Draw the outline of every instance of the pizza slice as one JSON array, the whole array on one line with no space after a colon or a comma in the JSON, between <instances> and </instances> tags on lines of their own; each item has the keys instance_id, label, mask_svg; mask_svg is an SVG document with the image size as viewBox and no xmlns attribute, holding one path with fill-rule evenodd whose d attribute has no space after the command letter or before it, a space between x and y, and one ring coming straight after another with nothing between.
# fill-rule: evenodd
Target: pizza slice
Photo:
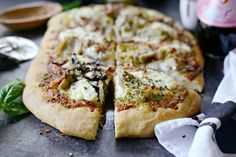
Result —
<instances>
[{"instance_id":1,"label":"pizza slice","mask_svg":"<svg viewBox=\"0 0 236 157\"><path fill-rule=\"evenodd\" d=\"M126 137L150 137L154 135L154 127L156 124L166 120L183 117L186 117L194 115L198 113L200 109L200 97L197 93L193 91L188 89L181 85L176 83L172 78L162 73L156 71L150 70L124 69L121 67L117 67L114 79L115 89L115 138Z\"/></svg>"},{"instance_id":2,"label":"pizza slice","mask_svg":"<svg viewBox=\"0 0 236 157\"><path fill-rule=\"evenodd\" d=\"M103 34L100 32L91 32L87 31L83 28L78 27L78 28L66 30L60 33L60 43L57 49L56 55L61 58L65 58L71 54L73 53L87 57L102 64L106 66L114 66L115 62L114 53L115 55L115 43L111 41L107 41Z\"/></svg>"},{"instance_id":3,"label":"pizza slice","mask_svg":"<svg viewBox=\"0 0 236 157\"><path fill-rule=\"evenodd\" d=\"M157 47L164 42L169 41L175 39L186 43L192 47L198 47L195 38L178 23L174 21L174 20L155 10L148 9L142 8L142 9L132 6L126 6L120 11L114 23L114 30L117 43L118 42L128 42L132 41L139 42L143 43L143 42L151 44Z\"/></svg>"},{"instance_id":4,"label":"pizza slice","mask_svg":"<svg viewBox=\"0 0 236 157\"><path fill-rule=\"evenodd\" d=\"M168 75L174 78L174 80L183 85L191 89L198 91L202 91L203 87L203 60L199 50L197 51L186 44L177 40L174 40L163 43L158 47L154 47L148 43L143 43L131 42L121 43L117 45L116 61L117 65L120 65L126 67L132 67L146 69L151 69L163 72Z\"/></svg>"},{"instance_id":5,"label":"pizza slice","mask_svg":"<svg viewBox=\"0 0 236 157\"><path fill-rule=\"evenodd\" d=\"M71 49L73 43L68 42L62 47L58 46L61 45L60 34L66 26L60 24L62 19L68 15L66 14L62 14L52 19L49 23L49 27L43 39L41 50L36 59L32 63L30 67L25 80L26 84L23 95L23 101L27 108L37 117L42 121L56 128L66 134L90 140L94 140L97 134L106 92L107 92L107 88L111 79L110 66L103 66L106 64L100 64L102 61L97 58L92 58L87 55L79 53ZM82 49L83 52L89 47Z\"/></svg>"},{"instance_id":6,"label":"pizza slice","mask_svg":"<svg viewBox=\"0 0 236 157\"><path fill-rule=\"evenodd\" d=\"M114 41L113 28L114 19L115 17L111 13L113 9L112 6L108 5L93 5L95 6L86 7L82 7L79 9L75 9L69 12L67 17L64 21L65 25L70 29L81 28L85 31L87 32L91 32L93 34L88 34L88 38L93 37L97 37L92 39L96 40L100 40L102 38L106 39L108 41ZM100 38L99 33L103 35Z\"/></svg>"},{"instance_id":7,"label":"pizza slice","mask_svg":"<svg viewBox=\"0 0 236 157\"><path fill-rule=\"evenodd\" d=\"M66 29L61 30L58 36L59 43L57 46L57 51L55 55L58 57L66 59L67 56L73 53L85 56L97 61L101 64L108 66L114 66L114 60L115 42L113 30L113 17L110 12L111 12L112 8L110 5L95 5L88 7L82 7L79 9L75 9L71 11L67 12L66 16L63 23L66 27Z\"/></svg>"},{"instance_id":8,"label":"pizza slice","mask_svg":"<svg viewBox=\"0 0 236 157\"><path fill-rule=\"evenodd\" d=\"M41 60L46 56L42 54L33 62L26 79L27 86L24 91L23 100L28 109L37 117L41 120L55 127L65 134L80 137L89 140L94 140L96 136L100 120L106 92L111 79L111 75L109 69L93 61L82 59L73 55L72 55L68 61L62 64L59 64L52 59L46 64Z\"/></svg>"},{"instance_id":9,"label":"pizza slice","mask_svg":"<svg viewBox=\"0 0 236 157\"><path fill-rule=\"evenodd\" d=\"M131 41L151 41L156 43L154 44L158 44L158 43L154 41L158 41L162 40L166 38L166 36L176 36L178 32L173 27L175 23L172 19L167 17L160 13L149 9L149 10L143 8L141 9L132 6L128 6L128 7L123 8L120 12L116 20L115 21L114 29L116 37L118 42Z\"/></svg>"}]
</instances>

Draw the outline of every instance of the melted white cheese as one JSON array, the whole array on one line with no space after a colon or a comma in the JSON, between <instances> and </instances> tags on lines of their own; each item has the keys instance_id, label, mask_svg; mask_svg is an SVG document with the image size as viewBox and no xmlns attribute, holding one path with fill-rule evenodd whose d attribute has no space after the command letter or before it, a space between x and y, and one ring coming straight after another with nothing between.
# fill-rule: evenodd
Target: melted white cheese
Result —
<instances>
[{"instance_id":1,"label":"melted white cheese","mask_svg":"<svg viewBox=\"0 0 236 157\"><path fill-rule=\"evenodd\" d=\"M151 70L147 70L145 71L140 71L132 72L133 75L141 80L141 82L146 83L144 84L148 84L148 79L153 80L153 83L158 87L163 86L161 87L166 86L169 88L171 88L175 83L175 82L172 78L168 76L163 73Z\"/></svg>"},{"instance_id":2,"label":"melted white cheese","mask_svg":"<svg viewBox=\"0 0 236 157\"><path fill-rule=\"evenodd\" d=\"M148 27L150 30L163 31L167 32L171 35L175 37L176 35L177 37L177 31L172 27L166 24L158 22L155 22L153 23Z\"/></svg>"},{"instance_id":3,"label":"melted white cheese","mask_svg":"<svg viewBox=\"0 0 236 157\"><path fill-rule=\"evenodd\" d=\"M124 73L123 69L121 67L117 67L116 70L116 74L114 78L115 86L115 98L124 98L127 92L127 90L124 85L123 75Z\"/></svg>"},{"instance_id":4,"label":"melted white cheese","mask_svg":"<svg viewBox=\"0 0 236 157\"><path fill-rule=\"evenodd\" d=\"M78 60L82 63L90 63L94 61L95 60L93 60L90 58L86 56L82 55L78 55L76 56Z\"/></svg>"},{"instance_id":5,"label":"melted white cheese","mask_svg":"<svg viewBox=\"0 0 236 157\"><path fill-rule=\"evenodd\" d=\"M99 14L99 12L91 11L91 8L87 8L85 7L78 9L72 11L74 12L71 12L71 15L76 18L77 21L79 21L81 17L87 17L88 18L95 17L93 16L97 14L95 13Z\"/></svg>"},{"instance_id":6,"label":"melted white cheese","mask_svg":"<svg viewBox=\"0 0 236 157\"><path fill-rule=\"evenodd\" d=\"M90 46L92 47L89 47L84 50L84 54L90 57L95 58L97 55L97 51L95 46Z\"/></svg>"},{"instance_id":7,"label":"melted white cheese","mask_svg":"<svg viewBox=\"0 0 236 157\"><path fill-rule=\"evenodd\" d=\"M163 23L157 22L153 23L152 24L137 31L137 35L133 37L135 41L148 42L153 43L157 43L166 38L166 37L168 38L170 36L175 38L177 35L177 31L171 27Z\"/></svg>"},{"instance_id":8,"label":"melted white cheese","mask_svg":"<svg viewBox=\"0 0 236 157\"><path fill-rule=\"evenodd\" d=\"M81 77L78 81L72 84L68 91L68 94L70 98L75 100L76 101L84 100L93 102L97 102L98 100L98 95L95 90L93 86L91 85L90 84L87 80L87 79Z\"/></svg>"},{"instance_id":9,"label":"melted white cheese","mask_svg":"<svg viewBox=\"0 0 236 157\"><path fill-rule=\"evenodd\" d=\"M176 62L174 58L170 58L166 59L164 62L160 62L159 66L161 71L166 72L176 70L177 64L176 66Z\"/></svg>"},{"instance_id":10,"label":"melted white cheese","mask_svg":"<svg viewBox=\"0 0 236 157\"><path fill-rule=\"evenodd\" d=\"M182 42L175 40L173 41L172 42L165 45L161 46L159 50L161 51L164 50L168 50L174 48L178 51L177 52L185 53L190 52L191 52L191 48L186 44Z\"/></svg>"},{"instance_id":11,"label":"melted white cheese","mask_svg":"<svg viewBox=\"0 0 236 157\"><path fill-rule=\"evenodd\" d=\"M99 32L94 32L88 31L85 29L80 27L76 27L78 28L66 30L60 33L59 37L61 41L63 41L73 37L78 38L78 39L83 41L87 41L91 40L96 42L99 43L103 43L104 41L105 40L103 35Z\"/></svg>"}]
</instances>

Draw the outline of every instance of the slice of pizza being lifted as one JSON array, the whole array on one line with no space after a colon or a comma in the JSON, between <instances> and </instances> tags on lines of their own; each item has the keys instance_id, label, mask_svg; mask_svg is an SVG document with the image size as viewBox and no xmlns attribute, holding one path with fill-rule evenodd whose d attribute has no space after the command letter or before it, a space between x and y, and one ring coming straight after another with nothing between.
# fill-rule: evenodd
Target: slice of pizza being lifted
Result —
<instances>
[{"instance_id":1,"label":"slice of pizza being lifted","mask_svg":"<svg viewBox=\"0 0 236 157\"><path fill-rule=\"evenodd\" d=\"M121 67L117 67L114 78L115 90L115 134L116 138L125 137L152 137L154 133L154 127L156 124L169 119L191 116L198 113L200 108L200 97L197 93L192 90L190 90L181 85L176 83L173 79L166 75L162 73L151 70L124 69Z\"/></svg>"}]
</instances>

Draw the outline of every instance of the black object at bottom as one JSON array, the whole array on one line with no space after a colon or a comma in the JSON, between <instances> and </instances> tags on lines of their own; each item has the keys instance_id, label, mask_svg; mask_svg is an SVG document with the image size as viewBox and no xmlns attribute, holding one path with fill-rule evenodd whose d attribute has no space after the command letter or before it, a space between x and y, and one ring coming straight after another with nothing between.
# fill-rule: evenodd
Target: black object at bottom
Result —
<instances>
[{"instance_id":1,"label":"black object at bottom","mask_svg":"<svg viewBox=\"0 0 236 157\"><path fill-rule=\"evenodd\" d=\"M228 101L224 103L212 103L212 109L207 112L206 114L206 118L213 117L214 117L218 118L221 122L222 124L224 123L232 117L236 112L236 103L231 101Z\"/></svg>"}]
</instances>

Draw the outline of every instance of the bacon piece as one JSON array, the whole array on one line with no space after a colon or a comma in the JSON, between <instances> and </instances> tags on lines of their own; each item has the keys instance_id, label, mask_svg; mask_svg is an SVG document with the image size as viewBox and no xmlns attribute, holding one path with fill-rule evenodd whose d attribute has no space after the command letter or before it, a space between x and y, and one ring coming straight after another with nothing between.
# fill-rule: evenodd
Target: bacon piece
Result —
<instances>
[{"instance_id":1,"label":"bacon piece","mask_svg":"<svg viewBox=\"0 0 236 157\"><path fill-rule=\"evenodd\" d=\"M56 89L54 90L58 89L58 88L60 84L66 77L65 73L62 73L64 74L60 77L50 81L49 86L48 84L48 89Z\"/></svg>"},{"instance_id":2,"label":"bacon piece","mask_svg":"<svg viewBox=\"0 0 236 157\"><path fill-rule=\"evenodd\" d=\"M78 103L68 106L70 108L84 107L90 107L91 112L93 112L96 107L96 104L91 102L78 102Z\"/></svg>"},{"instance_id":3,"label":"bacon piece","mask_svg":"<svg viewBox=\"0 0 236 157\"><path fill-rule=\"evenodd\" d=\"M118 112L125 110L126 110L136 107L133 105L125 104L118 102L120 103L116 103L117 111Z\"/></svg>"}]
</instances>

